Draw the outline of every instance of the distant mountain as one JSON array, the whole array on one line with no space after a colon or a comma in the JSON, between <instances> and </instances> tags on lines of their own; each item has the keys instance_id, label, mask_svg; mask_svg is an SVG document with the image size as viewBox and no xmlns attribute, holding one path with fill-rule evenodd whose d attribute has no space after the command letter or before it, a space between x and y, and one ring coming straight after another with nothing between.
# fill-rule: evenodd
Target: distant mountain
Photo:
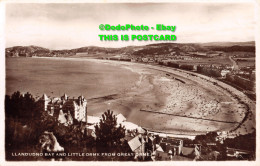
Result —
<instances>
[{"instance_id":1,"label":"distant mountain","mask_svg":"<svg viewBox=\"0 0 260 166\"><path fill-rule=\"evenodd\" d=\"M121 49L119 48L107 48L103 47L91 46L87 46L89 47L84 47L73 49L71 50L77 53L81 53L85 52L92 53L98 53L96 52L103 53L114 53L118 51L119 50Z\"/></svg>"},{"instance_id":2,"label":"distant mountain","mask_svg":"<svg viewBox=\"0 0 260 166\"><path fill-rule=\"evenodd\" d=\"M30 45L32 46L18 46L7 48L6 51L13 51L26 52L31 53L36 52L40 52L38 53L43 52L50 52L50 51L49 49L37 46L36 46Z\"/></svg>"},{"instance_id":3,"label":"distant mountain","mask_svg":"<svg viewBox=\"0 0 260 166\"><path fill-rule=\"evenodd\" d=\"M229 47L221 46L208 46L207 48L214 51L218 51L229 52L255 52L255 46L245 46L236 45L232 46L227 46Z\"/></svg>"},{"instance_id":4,"label":"distant mountain","mask_svg":"<svg viewBox=\"0 0 260 166\"><path fill-rule=\"evenodd\" d=\"M35 54L39 55L44 54L44 55L50 53L51 51L49 49L37 46L30 45L32 46L18 46L7 48L6 49L6 56L33 56Z\"/></svg>"},{"instance_id":5,"label":"distant mountain","mask_svg":"<svg viewBox=\"0 0 260 166\"><path fill-rule=\"evenodd\" d=\"M240 46L255 46L255 41L250 41L246 42L214 42L204 43L200 43L200 45L205 47L208 46L214 46L218 47L216 46L226 47L230 47L235 45Z\"/></svg>"},{"instance_id":6,"label":"distant mountain","mask_svg":"<svg viewBox=\"0 0 260 166\"><path fill-rule=\"evenodd\" d=\"M151 44L143 46L130 46L119 48L108 48L104 47L90 46L72 49L66 50L51 50L46 48L35 46L18 46L6 48L6 56L64 56L72 56L78 53L95 54L104 54L104 56L108 54L118 54L138 56L151 55L164 55L173 53L177 55L181 53L194 52L210 52L215 51L230 52L255 52L255 41L249 42L223 42L201 43L165 43Z\"/></svg>"}]
</instances>

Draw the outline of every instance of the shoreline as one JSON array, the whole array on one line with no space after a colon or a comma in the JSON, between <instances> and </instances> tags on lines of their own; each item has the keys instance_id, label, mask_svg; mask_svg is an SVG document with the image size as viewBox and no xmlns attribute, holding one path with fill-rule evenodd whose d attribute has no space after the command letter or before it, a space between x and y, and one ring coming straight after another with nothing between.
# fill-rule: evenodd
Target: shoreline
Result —
<instances>
[{"instance_id":1,"label":"shoreline","mask_svg":"<svg viewBox=\"0 0 260 166\"><path fill-rule=\"evenodd\" d=\"M189 78L192 74L192 77L198 77L202 82L204 81L213 83L217 83L217 86L221 88L222 90L227 92L231 94L233 98L238 98L240 101L240 103L247 105L248 109L244 117L240 122L240 124L232 129L228 130L231 131L230 135L240 135L238 131L240 127L241 126L249 121L248 118L248 114L253 114L250 116L254 117L255 111L253 104L255 104L249 99L240 91L239 91L233 87L224 83L209 77L193 72L177 69L165 67L147 64L144 64L129 62L114 61L108 60L95 59L81 58L73 58L65 57L67 58L61 57L32 57L35 58L56 59L81 61L83 60L95 62L100 63L107 63L126 68L132 71L132 72L136 72L139 74L143 74L132 68L135 64L137 66L160 71L173 74L175 75L179 75L183 74L190 75ZM255 126L255 125L254 119L252 123L254 124L251 126ZM250 133L250 130L246 132ZM123 65L127 65L128 66L123 66Z\"/></svg>"}]
</instances>

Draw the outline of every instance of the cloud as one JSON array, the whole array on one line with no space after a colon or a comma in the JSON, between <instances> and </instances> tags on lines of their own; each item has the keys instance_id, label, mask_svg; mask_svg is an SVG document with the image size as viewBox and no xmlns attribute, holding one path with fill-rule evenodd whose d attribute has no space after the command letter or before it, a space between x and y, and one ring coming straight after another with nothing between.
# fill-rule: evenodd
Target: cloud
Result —
<instances>
[{"instance_id":1,"label":"cloud","mask_svg":"<svg viewBox=\"0 0 260 166\"><path fill-rule=\"evenodd\" d=\"M177 26L175 34L178 38L178 42L204 42L227 41L243 41L254 40L254 28L255 24L254 15L254 5L251 3L162 3L145 3L131 4L127 3L111 4L96 4L92 3L80 4L50 4L46 3L28 4L13 4L11 3L6 5L6 41L7 47L18 45L37 45L53 49L67 49L91 45L113 47L118 47L130 45L143 45L147 42L123 42L119 41L115 42L100 42L98 34L146 34L172 34L172 32L159 32L155 30L140 32L131 31L123 32L111 31L105 32L98 29L100 23L113 25L126 24L156 26L156 24L173 25Z\"/></svg>"}]
</instances>

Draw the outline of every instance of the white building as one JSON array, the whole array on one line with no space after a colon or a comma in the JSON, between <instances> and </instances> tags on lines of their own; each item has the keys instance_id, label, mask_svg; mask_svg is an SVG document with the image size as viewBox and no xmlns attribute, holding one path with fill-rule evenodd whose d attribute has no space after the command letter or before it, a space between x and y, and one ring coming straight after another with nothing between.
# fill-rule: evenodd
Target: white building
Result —
<instances>
[{"instance_id":1,"label":"white building","mask_svg":"<svg viewBox=\"0 0 260 166\"><path fill-rule=\"evenodd\" d=\"M43 107L44 111L47 111L49 115L56 117L57 119L60 123L68 125L73 124L73 121L76 120L80 122L81 121L85 121L87 114L87 101L83 96L79 96L78 99L69 99L69 97L65 94L59 98L60 97L50 98L45 94L43 94L39 101L42 105L42 109Z\"/></svg>"}]
</instances>

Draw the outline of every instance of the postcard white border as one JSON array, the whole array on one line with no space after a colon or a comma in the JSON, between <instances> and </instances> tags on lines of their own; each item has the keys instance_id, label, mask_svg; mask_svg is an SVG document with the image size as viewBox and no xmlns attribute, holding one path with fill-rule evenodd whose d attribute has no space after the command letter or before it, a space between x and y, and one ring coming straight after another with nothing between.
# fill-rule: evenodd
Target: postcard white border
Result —
<instances>
[{"instance_id":1,"label":"postcard white border","mask_svg":"<svg viewBox=\"0 0 260 166\"><path fill-rule=\"evenodd\" d=\"M200 165L205 166L209 165L214 166L227 166L231 165L238 166L238 165L255 166L260 165L259 156L260 158L260 150L259 146L260 136L259 130L260 126L259 117L260 119L260 108L259 104L260 98L259 94L260 92L260 66L259 68L260 60L259 54L260 50L259 45L260 24L259 26L260 19L259 14L260 16L259 8L260 10L260 0L196 0L141 0L143 1L135 0L72 0L11 0L0 0L0 56L1 54L0 65L1 68L0 73L0 109L1 107L0 116L1 120L0 121L0 165L17 165L21 166L26 165L31 165L31 164L39 166L44 165L50 165L54 166L59 165L69 165L67 166L76 165L105 165L109 166L124 165L140 165L144 166L149 165L169 165L173 166L177 165L186 166ZM256 51L256 90L257 94L256 109L257 146L256 155L256 161L209 161L195 162L179 161L145 162L87 162L77 161L69 162L71 161L59 162L52 162L46 161L42 162L9 162L5 161L4 134L5 136L4 117L4 107L5 85L5 35L4 31L5 19L5 4L8 3L125 3L123 2L138 3L145 3L152 2L156 3L169 2L173 3L178 2L184 2L188 3L193 2L200 3L198 2L217 3L255 3L255 7L256 27L255 31ZM241 31L241 36L243 33Z\"/></svg>"}]
</instances>

